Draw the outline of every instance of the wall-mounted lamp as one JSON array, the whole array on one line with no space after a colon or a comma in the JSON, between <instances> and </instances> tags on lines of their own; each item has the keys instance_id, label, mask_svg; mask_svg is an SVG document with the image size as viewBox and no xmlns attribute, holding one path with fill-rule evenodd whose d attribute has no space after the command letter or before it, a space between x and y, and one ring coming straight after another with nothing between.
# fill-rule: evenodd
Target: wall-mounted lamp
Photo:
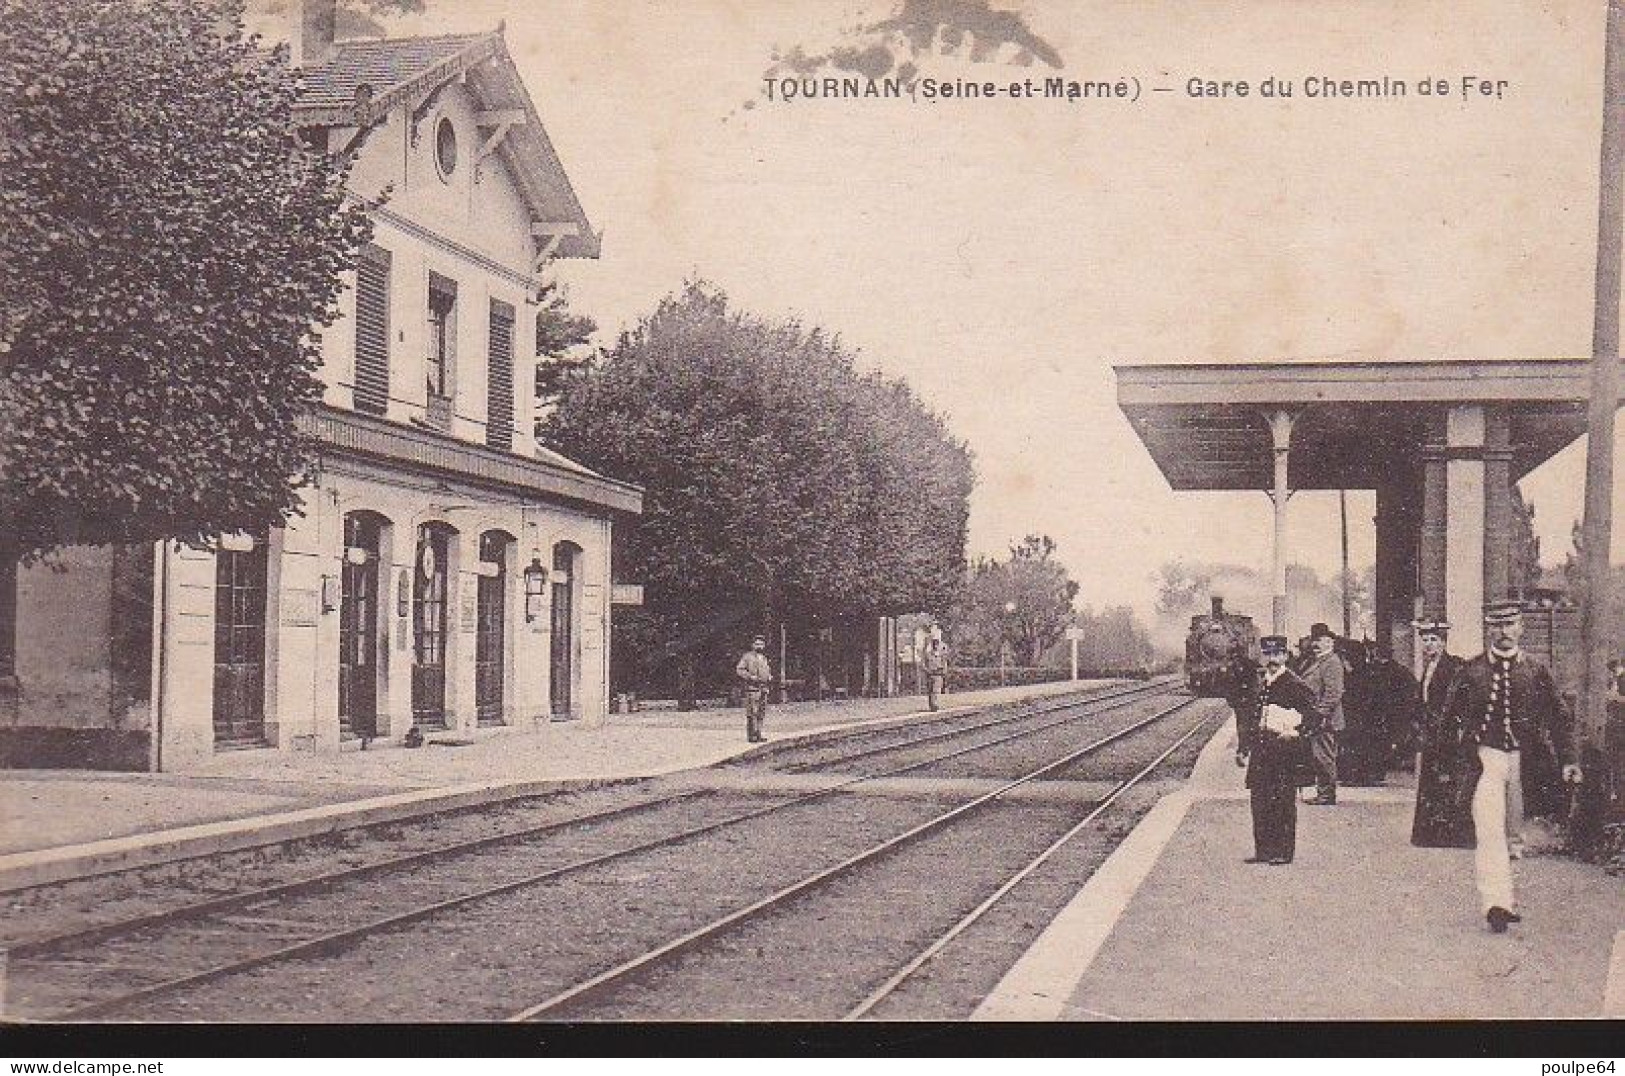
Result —
<instances>
[{"instance_id":1,"label":"wall-mounted lamp","mask_svg":"<svg viewBox=\"0 0 1625 1076\"><path fill-rule=\"evenodd\" d=\"M541 615L547 577L547 571L543 566L538 556L534 556L523 572L525 592L525 614L527 622L533 621Z\"/></svg>"},{"instance_id":2,"label":"wall-mounted lamp","mask_svg":"<svg viewBox=\"0 0 1625 1076\"><path fill-rule=\"evenodd\" d=\"M340 579L332 575L322 575L321 593L322 611L324 615L331 613L338 607L340 596Z\"/></svg>"}]
</instances>

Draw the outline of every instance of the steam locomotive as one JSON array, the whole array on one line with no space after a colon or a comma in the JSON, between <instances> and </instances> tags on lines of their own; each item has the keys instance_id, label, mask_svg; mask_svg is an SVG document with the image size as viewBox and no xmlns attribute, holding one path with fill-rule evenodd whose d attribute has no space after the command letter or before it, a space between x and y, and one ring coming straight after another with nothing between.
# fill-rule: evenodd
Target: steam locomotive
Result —
<instances>
[{"instance_id":1,"label":"steam locomotive","mask_svg":"<svg viewBox=\"0 0 1625 1076\"><path fill-rule=\"evenodd\" d=\"M1224 612L1222 597L1213 597L1211 613L1193 616L1186 644L1185 668L1188 688L1197 697L1226 697L1231 689L1230 677L1234 658L1244 657L1256 662L1260 659L1258 630L1250 616Z\"/></svg>"}]
</instances>

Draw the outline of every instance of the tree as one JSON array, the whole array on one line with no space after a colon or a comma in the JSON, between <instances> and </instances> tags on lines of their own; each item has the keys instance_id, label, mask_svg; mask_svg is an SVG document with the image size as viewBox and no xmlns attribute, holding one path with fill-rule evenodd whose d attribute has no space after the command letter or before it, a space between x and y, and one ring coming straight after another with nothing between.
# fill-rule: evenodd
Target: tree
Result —
<instances>
[{"instance_id":1,"label":"tree","mask_svg":"<svg viewBox=\"0 0 1625 1076\"><path fill-rule=\"evenodd\" d=\"M1049 536L1029 535L1011 548L1008 561L980 560L971 569L953 618L953 650L962 664L992 664L998 662L1001 650L1007 646L1018 662L1034 666L1063 637L1065 629L1073 623L1072 601L1079 589L1064 566L1053 557L1057 547Z\"/></svg>"},{"instance_id":2,"label":"tree","mask_svg":"<svg viewBox=\"0 0 1625 1076\"><path fill-rule=\"evenodd\" d=\"M645 585L645 607L628 626L657 657L694 653L715 636L796 621L830 623L840 618L921 611L945 613L960 582L972 476L969 453L903 384L874 375L859 374L852 354L824 331L731 311L725 294L699 282L666 299L598 361L568 376L556 409L541 430L545 441L584 463L645 487L644 514L617 535L617 571Z\"/></svg>"},{"instance_id":3,"label":"tree","mask_svg":"<svg viewBox=\"0 0 1625 1076\"><path fill-rule=\"evenodd\" d=\"M1048 536L1027 535L1021 543L1011 548L1010 570L1012 582L1010 601L1014 603L1014 610L1006 610L1014 625L1014 642L1029 664L1036 664L1043 653L1061 639L1073 619L1072 601L1079 589L1064 566L1053 558L1057 544Z\"/></svg>"},{"instance_id":4,"label":"tree","mask_svg":"<svg viewBox=\"0 0 1625 1076\"><path fill-rule=\"evenodd\" d=\"M341 0L337 5L335 29L337 39L366 38L381 38L387 35L387 26L379 19L392 20L400 16L425 13L427 6L425 0ZM285 23L296 0L264 0L255 5L256 12L268 20L274 19Z\"/></svg>"},{"instance_id":5,"label":"tree","mask_svg":"<svg viewBox=\"0 0 1625 1076\"><path fill-rule=\"evenodd\" d=\"M591 317L571 312L565 295L554 282L547 282L540 289L536 323L536 352L535 394L538 404L545 409L556 405L558 398L572 376L581 372L592 360L592 355L580 353L599 326Z\"/></svg>"},{"instance_id":6,"label":"tree","mask_svg":"<svg viewBox=\"0 0 1625 1076\"><path fill-rule=\"evenodd\" d=\"M1083 633L1079 645L1079 667L1086 673L1119 673L1131 670L1148 669L1156 660L1155 650L1146 627L1130 606L1107 606L1098 612L1087 606L1077 613L1073 624ZM1058 665L1070 663L1070 647L1063 643L1046 655L1046 660Z\"/></svg>"},{"instance_id":7,"label":"tree","mask_svg":"<svg viewBox=\"0 0 1625 1076\"><path fill-rule=\"evenodd\" d=\"M1163 564L1153 578L1157 585L1156 613L1160 618L1178 619L1188 615L1202 602L1202 597L1211 591L1215 573L1210 567L1189 565L1177 560Z\"/></svg>"},{"instance_id":8,"label":"tree","mask_svg":"<svg viewBox=\"0 0 1625 1076\"><path fill-rule=\"evenodd\" d=\"M295 419L321 392L317 330L331 323L342 276L368 229L361 208L344 205L347 166L305 145L291 119L296 91L282 49L267 54L241 34L241 9L200 0L89 0L69 5L40 0L0 0L0 333L0 687L12 678L16 564L63 545L176 539L198 544L219 533L266 528L298 509L296 488L314 456Z\"/></svg>"},{"instance_id":9,"label":"tree","mask_svg":"<svg viewBox=\"0 0 1625 1076\"><path fill-rule=\"evenodd\" d=\"M296 428L297 416L320 397L318 330L332 322L343 275L368 228L361 208L345 205L346 165L304 144L291 118L296 91L283 48L267 53L241 34L240 9L225 13L207 0L0 1L0 214L0 527L0 564L73 543L121 543L167 538L201 544L219 533L259 529L282 521L298 507L296 484L309 473L313 448Z\"/></svg>"}]
</instances>

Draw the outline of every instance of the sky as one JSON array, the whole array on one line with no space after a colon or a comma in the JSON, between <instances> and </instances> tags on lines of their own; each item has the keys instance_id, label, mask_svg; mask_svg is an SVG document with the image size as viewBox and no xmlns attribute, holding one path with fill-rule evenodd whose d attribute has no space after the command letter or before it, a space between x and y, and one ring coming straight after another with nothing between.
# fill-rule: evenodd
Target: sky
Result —
<instances>
[{"instance_id":1,"label":"sky","mask_svg":"<svg viewBox=\"0 0 1625 1076\"><path fill-rule=\"evenodd\" d=\"M741 308L824 326L860 352L864 365L907 380L976 453L970 553L995 555L1029 531L1053 535L1086 604L1152 606L1156 568L1173 558L1268 566L1271 510L1265 495L1172 493L1116 406L1113 364L1343 358L1369 360L1587 356L1591 347L1603 3L1288 2L991 0L1012 40L973 60L939 36L919 57L896 54L937 80L1139 80L1140 100L766 100L763 75L791 71L773 58L885 43L870 27L902 11L901 1L838 4L819 0L696 0L664 5L598 0L430 0L428 13L388 22L391 35L489 29L503 21L506 40L591 221L604 232L601 260L557 263L574 307L598 320L605 344L688 277L712 281ZM1574 446L1524 481L1547 561L1560 561L1582 501L1583 445ZM1292 501L1290 556L1329 575L1338 566L1337 495L1304 493ZM1411 85L1406 98L1306 98L1307 78L1391 78ZM1372 495L1350 494L1351 558L1357 568L1373 559ZM1248 98L1189 97L1190 79L1249 81ZM1461 94L1462 75L1508 82L1500 97ZM971 11L988 0L915 0L921 9ZM1292 100L1258 96L1265 77L1294 82ZM1421 78L1447 80L1448 97L1417 96Z\"/></svg>"}]
</instances>

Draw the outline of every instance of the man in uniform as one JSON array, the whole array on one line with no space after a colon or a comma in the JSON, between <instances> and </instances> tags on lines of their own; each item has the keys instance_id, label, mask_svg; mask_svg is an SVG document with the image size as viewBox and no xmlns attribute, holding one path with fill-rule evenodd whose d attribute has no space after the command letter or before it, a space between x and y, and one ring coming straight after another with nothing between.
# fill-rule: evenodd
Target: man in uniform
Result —
<instances>
[{"instance_id":1,"label":"man in uniform","mask_svg":"<svg viewBox=\"0 0 1625 1076\"><path fill-rule=\"evenodd\" d=\"M936 712L939 708L939 697L944 691L945 684L946 660L943 643L939 635L932 633L926 638L922 660L922 667L926 681L929 711Z\"/></svg>"},{"instance_id":2,"label":"man in uniform","mask_svg":"<svg viewBox=\"0 0 1625 1076\"><path fill-rule=\"evenodd\" d=\"M1474 786L1471 809L1475 841L1475 878L1486 920L1491 931L1504 934L1509 923L1521 921L1514 898L1507 827L1520 816L1520 748L1546 741L1558 761L1565 783L1579 783L1583 776L1576 761L1568 713L1548 669L1521 653L1521 607L1517 601L1499 600L1484 604L1484 624L1488 650L1466 663L1457 674L1444 705L1445 715L1461 727L1464 744L1476 753L1480 771Z\"/></svg>"},{"instance_id":3,"label":"man in uniform","mask_svg":"<svg viewBox=\"0 0 1625 1076\"><path fill-rule=\"evenodd\" d=\"M1343 660L1336 652L1336 637L1324 622L1312 625L1309 637L1311 656L1300 676L1315 696L1316 730L1310 741L1316 775L1317 794L1306 802L1313 805L1335 805L1337 789L1337 740L1344 727L1343 698L1345 685Z\"/></svg>"},{"instance_id":4,"label":"man in uniform","mask_svg":"<svg viewBox=\"0 0 1625 1076\"><path fill-rule=\"evenodd\" d=\"M1471 770L1463 769L1467 762L1463 750L1460 727L1444 713L1444 702L1456 677L1465 662L1448 651L1449 622L1436 619L1425 619L1415 622L1423 663L1419 691L1421 711L1417 761L1417 796L1410 843L1419 847L1473 847L1470 800L1477 759L1472 760Z\"/></svg>"},{"instance_id":5,"label":"man in uniform","mask_svg":"<svg viewBox=\"0 0 1625 1076\"><path fill-rule=\"evenodd\" d=\"M1308 781L1305 737L1312 735L1317 722L1314 693L1298 676L1287 668L1288 650L1286 636L1264 636L1259 643L1264 665L1250 698L1237 697L1238 747L1235 764L1246 769L1246 784L1249 789L1255 852L1246 863L1280 865L1291 863L1295 855L1296 807L1297 788Z\"/></svg>"},{"instance_id":6,"label":"man in uniform","mask_svg":"<svg viewBox=\"0 0 1625 1076\"><path fill-rule=\"evenodd\" d=\"M771 669L766 653L766 637L759 635L754 637L751 649L743 654L736 667L736 673L742 684L745 698L748 741L754 743L765 740L762 730L766 712L769 692L773 682Z\"/></svg>"}]
</instances>

